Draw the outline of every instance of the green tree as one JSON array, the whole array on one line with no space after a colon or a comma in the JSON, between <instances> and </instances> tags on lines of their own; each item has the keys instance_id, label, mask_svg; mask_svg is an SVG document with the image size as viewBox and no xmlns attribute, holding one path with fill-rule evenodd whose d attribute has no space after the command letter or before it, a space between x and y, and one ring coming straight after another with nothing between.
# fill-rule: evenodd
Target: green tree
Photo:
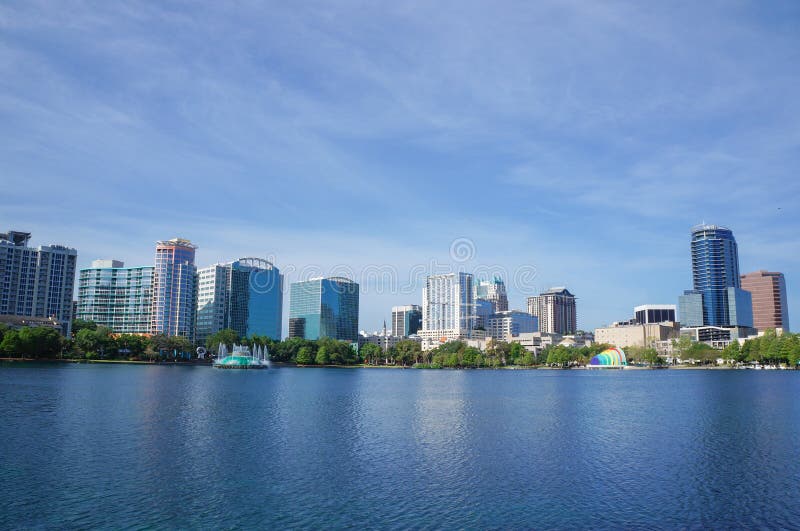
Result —
<instances>
[{"instance_id":1,"label":"green tree","mask_svg":"<svg viewBox=\"0 0 800 531\"><path fill-rule=\"evenodd\" d=\"M116 353L115 342L111 334L111 329L99 325L95 330L88 327L82 329L75 335L75 347L85 356L105 358L106 357L116 357Z\"/></svg>"},{"instance_id":2,"label":"green tree","mask_svg":"<svg viewBox=\"0 0 800 531\"><path fill-rule=\"evenodd\" d=\"M407 363L419 363L423 361L421 345L419 342L411 340L400 340L395 346L399 356L404 360L408 360Z\"/></svg>"},{"instance_id":3,"label":"green tree","mask_svg":"<svg viewBox=\"0 0 800 531\"><path fill-rule=\"evenodd\" d=\"M367 343L360 348L360 353L363 358L366 364L377 365L383 357L383 353L380 347L373 343Z\"/></svg>"},{"instance_id":4,"label":"green tree","mask_svg":"<svg viewBox=\"0 0 800 531\"><path fill-rule=\"evenodd\" d=\"M73 319L72 322L71 332L73 337L76 337L78 332L84 329L96 330L98 325L93 321L89 320L77 319Z\"/></svg>"},{"instance_id":5,"label":"green tree","mask_svg":"<svg viewBox=\"0 0 800 531\"><path fill-rule=\"evenodd\" d=\"M184 357L181 355L187 354L192 357L194 349L192 343L187 337L181 336L170 336L167 341L167 345L170 355L176 357Z\"/></svg>"},{"instance_id":6,"label":"green tree","mask_svg":"<svg viewBox=\"0 0 800 531\"><path fill-rule=\"evenodd\" d=\"M661 364L661 360L656 349L651 347L643 349L641 353L641 360L653 366Z\"/></svg>"},{"instance_id":7,"label":"green tree","mask_svg":"<svg viewBox=\"0 0 800 531\"><path fill-rule=\"evenodd\" d=\"M22 341L19 336L19 331L11 329L5 332L2 342L0 342L0 352L7 357L23 357L23 350Z\"/></svg>"},{"instance_id":8,"label":"green tree","mask_svg":"<svg viewBox=\"0 0 800 531\"><path fill-rule=\"evenodd\" d=\"M481 354L480 350L474 347L468 347L463 350L461 362L464 367L476 367L477 359Z\"/></svg>"},{"instance_id":9,"label":"green tree","mask_svg":"<svg viewBox=\"0 0 800 531\"><path fill-rule=\"evenodd\" d=\"M116 346L121 355L125 357L133 357L138 358L144 356L144 355L149 343L147 338L138 335L126 334L122 334L115 339Z\"/></svg>"},{"instance_id":10,"label":"green tree","mask_svg":"<svg viewBox=\"0 0 800 531\"><path fill-rule=\"evenodd\" d=\"M233 344L240 342L240 336L234 329L227 328L210 335L206 338L205 345L209 352L215 355L219 350L219 345L222 344L226 345L226 348L231 349Z\"/></svg>"},{"instance_id":11,"label":"green tree","mask_svg":"<svg viewBox=\"0 0 800 531\"><path fill-rule=\"evenodd\" d=\"M330 363L330 358L328 354L327 347L325 345L318 347L317 353L315 359L315 363L318 365L326 365Z\"/></svg>"},{"instance_id":12,"label":"green tree","mask_svg":"<svg viewBox=\"0 0 800 531\"><path fill-rule=\"evenodd\" d=\"M739 360L741 349L738 341L734 340L722 350L721 356L723 359L735 362Z\"/></svg>"},{"instance_id":13,"label":"green tree","mask_svg":"<svg viewBox=\"0 0 800 531\"><path fill-rule=\"evenodd\" d=\"M158 357L162 357L166 355L170 350L170 341L168 335L161 333L153 334L150 338L150 343L153 350L158 353Z\"/></svg>"},{"instance_id":14,"label":"green tree","mask_svg":"<svg viewBox=\"0 0 800 531\"><path fill-rule=\"evenodd\" d=\"M510 344L509 355L510 363L515 364L521 364L521 361L527 352L524 348L520 343L515 342Z\"/></svg>"},{"instance_id":15,"label":"green tree","mask_svg":"<svg viewBox=\"0 0 800 531\"><path fill-rule=\"evenodd\" d=\"M18 330L6 330L0 345L0 351L3 355L11 357L40 358L55 358L60 354L63 346L63 339L58 331L50 327L26 327Z\"/></svg>"},{"instance_id":16,"label":"green tree","mask_svg":"<svg viewBox=\"0 0 800 531\"><path fill-rule=\"evenodd\" d=\"M526 366L533 366L535 363L535 358L533 354L533 353L526 351L518 363L521 365Z\"/></svg>"},{"instance_id":17,"label":"green tree","mask_svg":"<svg viewBox=\"0 0 800 531\"><path fill-rule=\"evenodd\" d=\"M311 349L307 346L302 346L299 350L296 356L296 363L299 365L310 365L313 359L312 357L312 353Z\"/></svg>"}]
</instances>

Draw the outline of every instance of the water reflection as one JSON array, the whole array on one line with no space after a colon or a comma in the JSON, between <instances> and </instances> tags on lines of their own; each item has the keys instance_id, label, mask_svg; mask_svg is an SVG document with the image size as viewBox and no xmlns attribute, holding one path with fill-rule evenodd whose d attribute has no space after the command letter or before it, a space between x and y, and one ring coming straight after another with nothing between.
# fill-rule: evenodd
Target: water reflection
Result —
<instances>
[{"instance_id":1,"label":"water reflection","mask_svg":"<svg viewBox=\"0 0 800 531\"><path fill-rule=\"evenodd\" d=\"M0 527L278 527L395 527L518 528L541 527L792 527L800 515L794 503L800 470L795 454L800 438L799 374L737 371L445 371L280 369L268 371L218 371L207 368L155 366L81 366L0 367L0 400L4 405L0 434L0 490L15 495L0 497Z\"/></svg>"}]
</instances>

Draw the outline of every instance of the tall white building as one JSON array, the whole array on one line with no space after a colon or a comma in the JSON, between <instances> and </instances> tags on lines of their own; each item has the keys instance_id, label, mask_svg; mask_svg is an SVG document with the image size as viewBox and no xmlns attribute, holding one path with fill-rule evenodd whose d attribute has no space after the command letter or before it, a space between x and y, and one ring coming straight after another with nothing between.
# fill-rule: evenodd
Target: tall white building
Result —
<instances>
[{"instance_id":1,"label":"tall white building","mask_svg":"<svg viewBox=\"0 0 800 531\"><path fill-rule=\"evenodd\" d=\"M576 299L565 287L555 287L536 296L528 298L528 313L538 318L539 331L564 335L574 334L577 330Z\"/></svg>"},{"instance_id":2,"label":"tall white building","mask_svg":"<svg viewBox=\"0 0 800 531\"><path fill-rule=\"evenodd\" d=\"M448 341L470 339L472 336L475 318L475 310L473 284L473 277L470 273L460 272L428 276L423 291L422 318L422 328L419 334L422 339L422 347L426 350Z\"/></svg>"}]
</instances>

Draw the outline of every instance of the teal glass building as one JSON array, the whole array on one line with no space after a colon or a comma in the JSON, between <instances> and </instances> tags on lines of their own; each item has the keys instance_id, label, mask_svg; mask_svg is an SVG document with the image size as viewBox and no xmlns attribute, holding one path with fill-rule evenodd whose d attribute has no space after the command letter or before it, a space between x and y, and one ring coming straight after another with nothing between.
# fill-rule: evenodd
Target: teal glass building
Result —
<instances>
[{"instance_id":1,"label":"teal glass building","mask_svg":"<svg viewBox=\"0 0 800 531\"><path fill-rule=\"evenodd\" d=\"M358 341L359 285L350 279L339 277L317 278L291 284L290 292L289 337L298 337L314 340L324 337L353 342Z\"/></svg>"}]
</instances>

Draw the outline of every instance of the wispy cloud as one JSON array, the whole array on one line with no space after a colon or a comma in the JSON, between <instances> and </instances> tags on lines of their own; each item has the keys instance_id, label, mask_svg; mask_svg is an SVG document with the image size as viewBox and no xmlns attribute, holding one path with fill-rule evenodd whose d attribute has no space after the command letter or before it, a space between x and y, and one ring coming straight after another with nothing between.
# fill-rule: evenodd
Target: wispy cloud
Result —
<instances>
[{"instance_id":1,"label":"wispy cloud","mask_svg":"<svg viewBox=\"0 0 800 531\"><path fill-rule=\"evenodd\" d=\"M483 263L535 264L541 285L566 284L580 294L582 325L591 326L625 317L635 303L672 301L688 282L688 227L704 219L729 224L740 238L742 263L784 268L789 280L800 273L796 240L800 130L797 6L792 2L672 4L562 2L403 2L371 5L360 2L197 4L14 1L0 4L0 172L3 177L0 223L34 231L38 242L61 241L78 246L82 263L110 254L131 261L150 260L152 241L181 234L198 240L202 262L270 252L290 263L397 263L400 270L434 258L446 259L449 242L464 235L476 241ZM363 300L362 323L369 329L381 324L393 299L370 295ZM516 306L525 304L522 293L511 293ZM800 304L796 291L790 289L791 307Z\"/></svg>"}]
</instances>

